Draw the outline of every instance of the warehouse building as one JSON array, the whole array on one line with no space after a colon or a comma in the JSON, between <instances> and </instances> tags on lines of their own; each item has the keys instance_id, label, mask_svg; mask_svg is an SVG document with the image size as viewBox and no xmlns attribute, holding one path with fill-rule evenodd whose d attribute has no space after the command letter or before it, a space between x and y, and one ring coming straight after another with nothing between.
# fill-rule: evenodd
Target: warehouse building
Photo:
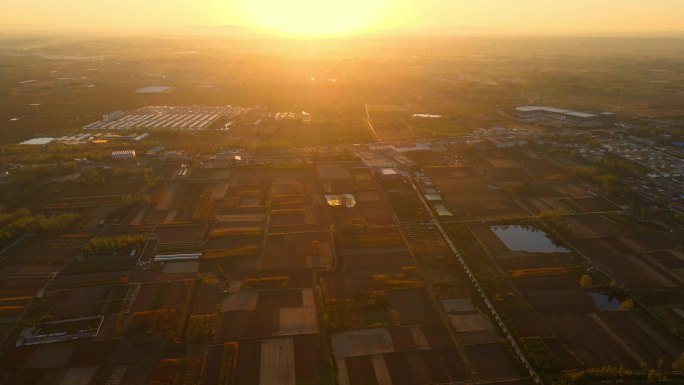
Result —
<instances>
[{"instance_id":1,"label":"warehouse building","mask_svg":"<svg viewBox=\"0 0 684 385\"><path fill-rule=\"evenodd\" d=\"M131 159L135 158L136 154L135 150L118 150L112 152L112 159Z\"/></svg>"},{"instance_id":2,"label":"warehouse building","mask_svg":"<svg viewBox=\"0 0 684 385\"><path fill-rule=\"evenodd\" d=\"M613 120L615 116L615 113L605 112L596 114L552 107L540 106L520 106L515 109L519 118L528 121L551 120L564 120L580 122L609 122Z\"/></svg>"}]
</instances>

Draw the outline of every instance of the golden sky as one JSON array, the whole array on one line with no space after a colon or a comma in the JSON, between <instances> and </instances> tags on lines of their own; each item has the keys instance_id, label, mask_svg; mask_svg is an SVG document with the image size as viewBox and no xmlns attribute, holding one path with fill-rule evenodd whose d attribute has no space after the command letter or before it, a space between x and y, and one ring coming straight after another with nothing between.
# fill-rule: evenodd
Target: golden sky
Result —
<instances>
[{"instance_id":1,"label":"golden sky","mask_svg":"<svg viewBox=\"0 0 684 385\"><path fill-rule=\"evenodd\" d=\"M546 34L663 32L684 31L684 0L433 0L114 0L1 0L0 26L46 26L113 29L151 29L195 25L234 25L263 28L296 35L331 35L393 29L430 29L458 27L465 31L501 33L539 33Z\"/></svg>"}]
</instances>

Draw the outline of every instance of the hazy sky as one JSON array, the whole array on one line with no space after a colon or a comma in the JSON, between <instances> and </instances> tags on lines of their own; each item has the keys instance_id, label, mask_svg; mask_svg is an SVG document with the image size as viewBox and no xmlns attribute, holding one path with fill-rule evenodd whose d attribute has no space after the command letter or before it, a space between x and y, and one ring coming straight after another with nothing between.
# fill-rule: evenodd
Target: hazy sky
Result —
<instances>
[{"instance_id":1,"label":"hazy sky","mask_svg":"<svg viewBox=\"0 0 684 385\"><path fill-rule=\"evenodd\" d=\"M119 0L115 1L93 0L0 0L0 25L49 25L63 27L88 27L132 29L182 26L187 25L216 25L227 24L256 27L264 27L299 33L367 31L380 29L464 27L504 33L514 32L527 33L567 33L684 31L684 0L364 0Z\"/></svg>"}]
</instances>

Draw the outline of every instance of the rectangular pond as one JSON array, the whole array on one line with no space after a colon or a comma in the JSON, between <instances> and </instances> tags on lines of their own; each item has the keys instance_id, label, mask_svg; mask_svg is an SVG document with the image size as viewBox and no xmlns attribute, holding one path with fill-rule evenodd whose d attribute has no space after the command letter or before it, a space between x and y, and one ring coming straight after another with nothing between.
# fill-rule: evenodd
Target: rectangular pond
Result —
<instances>
[{"instance_id":1,"label":"rectangular pond","mask_svg":"<svg viewBox=\"0 0 684 385\"><path fill-rule=\"evenodd\" d=\"M513 225L499 225L489 227L505 245L510 251L519 251L537 253L567 253L571 251L555 244L551 238L543 231L533 226Z\"/></svg>"}]
</instances>

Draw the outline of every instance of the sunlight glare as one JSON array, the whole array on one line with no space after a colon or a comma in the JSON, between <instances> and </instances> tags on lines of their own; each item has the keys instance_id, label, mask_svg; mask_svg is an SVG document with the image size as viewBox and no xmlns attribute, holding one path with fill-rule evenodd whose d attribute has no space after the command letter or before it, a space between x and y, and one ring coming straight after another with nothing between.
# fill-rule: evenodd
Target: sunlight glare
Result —
<instances>
[{"instance_id":1,"label":"sunlight glare","mask_svg":"<svg viewBox=\"0 0 684 385\"><path fill-rule=\"evenodd\" d=\"M360 32L370 27L381 12L387 0L249 0L243 0L243 6L252 19L259 25L268 29L272 29L284 34L304 36L332 36Z\"/></svg>"}]
</instances>

